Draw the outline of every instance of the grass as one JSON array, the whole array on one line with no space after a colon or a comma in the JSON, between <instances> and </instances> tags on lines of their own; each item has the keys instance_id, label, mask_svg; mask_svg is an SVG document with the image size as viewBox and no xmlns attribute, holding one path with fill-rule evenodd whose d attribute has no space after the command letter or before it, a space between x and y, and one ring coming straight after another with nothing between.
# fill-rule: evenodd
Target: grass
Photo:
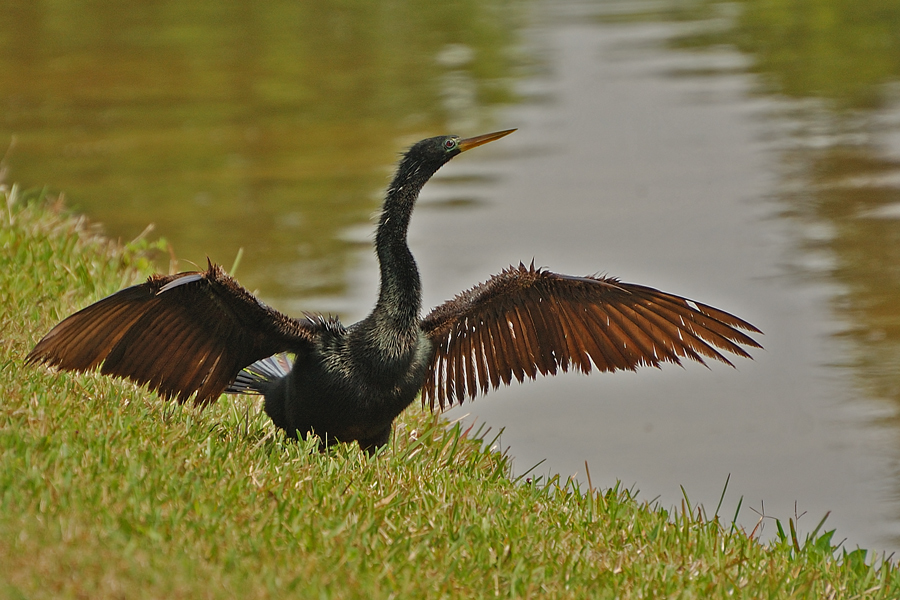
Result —
<instances>
[{"instance_id":1,"label":"grass","mask_svg":"<svg viewBox=\"0 0 900 600\"><path fill-rule=\"evenodd\" d=\"M557 478L513 481L508 457L494 450L490 438L442 422L415 406L402 417L389 446L372 459L349 444L320 454L313 443L285 442L250 399L226 399L203 411L175 406L132 384L91 374L72 376L22 364L34 342L61 318L92 301L145 277L151 268L147 252L163 245L142 240L123 247L106 239L42 195L2 187L0 214L0 295L3 307L0 331L0 598L425 598L534 597L575 598L891 598L900 594L900 576L894 563L832 546L832 532L799 535L792 520L769 545L686 501L677 511L637 501L630 491L618 488L598 491Z\"/></svg>"}]
</instances>

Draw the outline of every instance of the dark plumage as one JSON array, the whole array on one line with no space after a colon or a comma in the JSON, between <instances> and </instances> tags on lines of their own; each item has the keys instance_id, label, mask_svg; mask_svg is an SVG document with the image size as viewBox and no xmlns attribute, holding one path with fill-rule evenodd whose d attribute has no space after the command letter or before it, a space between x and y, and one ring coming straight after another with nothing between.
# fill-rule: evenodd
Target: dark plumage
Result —
<instances>
[{"instance_id":1,"label":"dark plumage","mask_svg":"<svg viewBox=\"0 0 900 600\"><path fill-rule=\"evenodd\" d=\"M461 140L455 136L434 137L415 144L403 157L385 199L375 241L382 281L375 309L363 320L346 328L336 319L310 315L293 320L265 305L212 263L206 271L150 277L146 283L122 290L68 317L49 332L28 355L27 361L78 372L100 367L101 373L125 377L159 391L164 397L204 404L215 401L223 392L264 394L266 414L291 437L313 431L327 443L356 441L369 451L388 442L393 420L422 392L422 401L444 408L504 384L570 369L611 371L690 359L702 362L708 357L731 364L718 350L749 357L741 346L759 347L758 343L738 329L759 332L754 326L728 313L654 289L600 277L572 277L521 265L512 267L438 307L422 320L420 278L406 240L410 216L421 188L440 167L461 152L510 134L511 130Z\"/></svg>"}]
</instances>

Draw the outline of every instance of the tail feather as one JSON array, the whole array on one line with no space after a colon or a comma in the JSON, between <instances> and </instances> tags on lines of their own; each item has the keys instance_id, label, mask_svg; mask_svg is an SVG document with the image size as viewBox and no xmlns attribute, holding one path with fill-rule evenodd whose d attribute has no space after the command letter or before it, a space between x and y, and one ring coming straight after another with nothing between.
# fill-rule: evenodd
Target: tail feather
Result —
<instances>
[{"instance_id":1,"label":"tail feather","mask_svg":"<svg viewBox=\"0 0 900 600\"><path fill-rule=\"evenodd\" d=\"M287 375L292 367L291 359L286 353L281 353L259 360L240 371L233 382L225 389L225 393L246 394L263 394L268 384Z\"/></svg>"}]
</instances>

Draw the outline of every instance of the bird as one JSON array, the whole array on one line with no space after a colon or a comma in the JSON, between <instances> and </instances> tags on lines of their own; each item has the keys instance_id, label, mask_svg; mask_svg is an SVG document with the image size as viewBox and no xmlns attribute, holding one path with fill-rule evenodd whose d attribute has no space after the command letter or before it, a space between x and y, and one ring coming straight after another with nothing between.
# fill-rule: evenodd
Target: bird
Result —
<instances>
[{"instance_id":1,"label":"bird","mask_svg":"<svg viewBox=\"0 0 900 600\"><path fill-rule=\"evenodd\" d=\"M380 272L379 294L371 314L346 327L336 317L307 313L294 319L264 304L208 258L206 270L151 276L143 283L119 291L67 317L48 332L28 355L25 361L75 373L98 369L103 374L125 378L159 393L163 398L205 406L227 392L263 395L263 410L288 438L318 436L321 447L354 442L371 454L389 442L394 420L420 395L422 404L440 411L505 385L573 369L581 372L631 370L689 359L704 364L706 358L734 366L724 353L752 359L746 348L763 348L750 334L763 332L730 313L686 298L606 276L568 276L519 262L421 316L422 295L419 271L407 241L408 226L421 189L439 169L458 154L509 135L515 128L467 138L448 134L419 141L402 154L382 204L374 241Z\"/></svg>"}]
</instances>

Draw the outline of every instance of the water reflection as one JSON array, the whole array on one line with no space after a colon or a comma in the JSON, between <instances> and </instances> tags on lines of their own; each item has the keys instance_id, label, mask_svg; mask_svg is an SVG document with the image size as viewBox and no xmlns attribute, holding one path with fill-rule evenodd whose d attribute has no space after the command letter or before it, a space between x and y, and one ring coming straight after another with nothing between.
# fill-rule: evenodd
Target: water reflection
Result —
<instances>
[{"instance_id":1,"label":"water reflection","mask_svg":"<svg viewBox=\"0 0 900 600\"><path fill-rule=\"evenodd\" d=\"M783 216L799 224L798 231L807 233L796 240L795 273L803 279L826 280L840 284L829 305L842 328L834 335L844 342L845 353L838 361L850 373L857 389L871 399L885 404L872 425L896 429L900 412L900 191L900 100L897 83L900 78L900 4L890 0L820 0L805 2L740 2L728 5L735 18L726 26L678 37L673 46L700 49L726 44L736 47L751 59L747 70L758 75L762 91L792 99L781 116L790 134L782 140L784 172L778 196ZM721 4L700 2L696 6L712 12ZM893 496L900 494L896 482Z\"/></svg>"},{"instance_id":2,"label":"water reflection","mask_svg":"<svg viewBox=\"0 0 900 600\"><path fill-rule=\"evenodd\" d=\"M338 232L367 218L377 205L377 192L386 182L386 168L405 141L443 130L445 121L468 128L487 118L484 108L508 100L516 3L464 0L440 3L300 2L283 0L269 3L201 1L188 6L178 2L122 3L6 2L0 28L0 138L4 146L12 134L19 140L10 158L11 178L30 186L47 183L66 192L71 204L103 222L114 236L134 237L152 220L184 260L204 265L206 256L230 265L239 247L246 247L241 277L250 288L262 287L270 300L340 292L351 253Z\"/></svg>"},{"instance_id":3,"label":"water reflection","mask_svg":"<svg viewBox=\"0 0 900 600\"><path fill-rule=\"evenodd\" d=\"M807 290L826 290L831 314L817 326L833 339L822 354L830 373L848 375L856 390L881 408L856 400L851 408L873 430L893 432L875 437L883 441L895 439L900 403L900 285L898 263L900 244L900 120L897 116L900 69L900 6L892 0L743 1L725 2L699 0L695 2L663 2L577 3L582 21L586 13L603 23L671 23L665 44L671 48L696 52L697 60L664 69L670 76L682 79L705 77L721 80L735 74L752 74L756 94L776 101L767 108L768 125L757 128L778 155L778 182L774 189L777 215L791 225L791 245L779 261L795 296ZM872 467L871 463L864 468L897 481L896 467ZM864 462L896 461L896 446ZM897 546L896 534L885 533L880 543ZM802 393L787 396L793 403L804 404ZM647 42L641 38L631 44L631 53ZM839 465L835 460L835 485L841 485ZM723 48L739 50L740 58L722 52ZM799 375L798 363L784 365ZM900 494L895 482L888 498ZM864 513L873 510L871 505L856 507ZM896 525L898 510L894 505L892 519ZM869 490L883 493L877 482ZM858 437L871 437L860 430Z\"/></svg>"}]
</instances>

